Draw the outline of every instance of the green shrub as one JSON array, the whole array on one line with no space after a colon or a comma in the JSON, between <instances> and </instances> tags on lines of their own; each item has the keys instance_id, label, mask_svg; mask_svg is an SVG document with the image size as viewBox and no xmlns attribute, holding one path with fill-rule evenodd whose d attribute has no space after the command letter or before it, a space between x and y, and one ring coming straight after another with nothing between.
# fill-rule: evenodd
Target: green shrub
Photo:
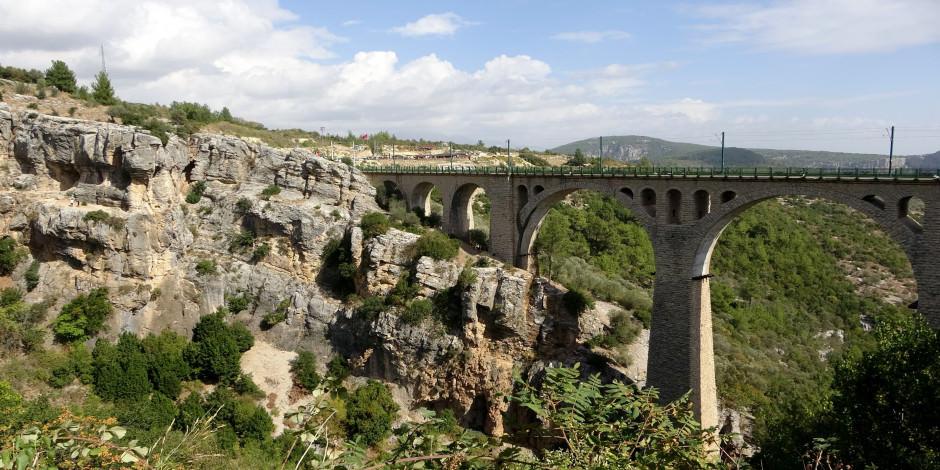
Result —
<instances>
[{"instance_id":1,"label":"green shrub","mask_svg":"<svg viewBox=\"0 0 940 470\"><path fill-rule=\"evenodd\" d=\"M350 247L350 240L347 235L340 239L332 239L326 245L321 255L322 266L318 281L342 297L355 292L355 278L358 268L353 262Z\"/></svg>"},{"instance_id":2,"label":"green shrub","mask_svg":"<svg viewBox=\"0 0 940 470\"><path fill-rule=\"evenodd\" d=\"M115 409L118 420L125 426L142 430L162 430L169 426L178 413L175 402L157 391L151 397L119 402Z\"/></svg>"},{"instance_id":3,"label":"green shrub","mask_svg":"<svg viewBox=\"0 0 940 470\"><path fill-rule=\"evenodd\" d=\"M264 393L253 380L250 374L241 373L233 382L232 385L233 390L240 395L247 396L254 398L264 398Z\"/></svg>"},{"instance_id":4,"label":"green shrub","mask_svg":"<svg viewBox=\"0 0 940 470\"><path fill-rule=\"evenodd\" d=\"M357 308L356 311L357 316L369 322L376 320L381 313L386 310L386 305L384 299L378 296L371 296L365 298Z\"/></svg>"},{"instance_id":5,"label":"green shrub","mask_svg":"<svg viewBox=\"0 0 940 470\"><path fill-rule=\"evenodd\" d=\"M19 409L23 401L22 396L14 390L10 383L0 379L0 425L7 423Z\"/></svg>"},{"instance_id":6,"label":"green shrub","mask_svg":"<svg viewBox=\"0 0 940 470\"><path fill-rule=\"evenodd\" d=\"M587 293L579 289L571 289L563 295L563 302L565 307L568 312L578 315L589 309L593 309L595 305L594 299Z\"/></svg>"},{"instance_id":7,"label":"green shrub","mask_svg":"<svg viewBox=\"0 0 940 470\"><path fill-rule=\"evenodd\" d=\"M589 342L590 345L601 346L607 349L629 344L636 338L640 331L639 325L635 324L628 313L622 310L618 310L611 315L610 328L603 334L592 338Z\"/></svg>"},{"instance_id":8,"label":"green shrub","mask_svg":"<svg viewBox=\"0 0 940 470\"><path fill-rule=\"evenodd\" d=\"M239 215L243 215L247 214L250 210L252 208L253 204L251 200L246 198L241 198L236 202L235 209L235 213Z\"/></svg>"},{"instance_id":9,"label":"green shrub","mask_svg":"<svg viewBox=\"0 0 940 470\"><path fill-rule=\"evenodd\" d=\"M92 97L97 104L108 105L112 105L118 102L109 77L106 72L102 70L96 76L95 81L92 86Z\"/></svg>"},{"instance_id":10,"label":"green shrub","mask_svg":"<svg viewBox=\"0 0 940 470\"><path fill-rule=\"evenodd\" d=\"M428 256L436 260L450 260L457 256L459 247L459 242L438 231L428 231L420 237L415 246L416 258L424 256Z\"/></svg>"},{"instance_id":11,"label":"green shrub","mask_svg":"<svg viewBox=\"0 0 940 470\"><path fill-rule=\"evenodd\" d=\"M26 255L25 250L18 248L16 241L9 237L0 238L0 275L9 275Z\"/></svg>"},{"instance_id":12,"label":"green shrub","mask_svg":"<svg viewBox=\"0 0 940 470\"><path fill-rule=\"evenodd\" d=\"M241 252L251 247L254 243L256 238L255 233L249 230L243 230L240 232L233 235L229 245L229 250L233 252Z\"/></svg>"},{"instance_id":13,"label":"green shrub","mask_svg":"<svg viewBox=\"0 0 940 470\"><path fill-rule=\"evenodd\" d=\"M275 310L264 315L261 322L261 328L265 330L272 328L273 326L286 320L287 316L287 312L290 306L290 299L284 299L276 306Z\"/></svg>"},{"instance_id":14,"label":"green shrub","mask_svg":"<svg viewBox=\"0 0 940 470\"><path fill-rule=\"evenodd\" d=\"M63 306L58 317L53 321L53 329L56 339L61 342L68 342L83 341L95 335L103 328L105 319L112 313L113 307L108 298L107 288L97 288L86 294L82 294Z\"/></svg>"},{"instance_id":15,"label":"green shrub","mask_svg":"<svg viewBox=\"0 0 940 470\"><path fill-rule=\"evenodd\" d=\"M384 214L377 212L371 212L364 215L359 223L362 230L364 239L367 239L387 233L390 227L388 217Z\"/></svg>"},{"instance_id":16,"label":"green shrub","mask_svg":"<svg viewBox=\"0 0 940 470\"><path fill-rule=\"evenodd\" d=\"M278 185L272 184L265 188L261 193L260 198L267 201L271 197L280 194L281 189Z\"/></svg>"},{"instance_id":17,"label":"green shrub","mask_svg":"<svg viewBox=\"0 0 940 470\"><path fill-rule=\"evenodd\" d=\"M214 260L200 260L195 267L196 272L201 275L208 275L217 273L217 268L216 264Z\"/></svg>"},{"instance_id":18,"label":"green shrub","mask_svg":"<svg viewBox=\"0 0 940 470\"><path fill-rule=\"evenodd\" d=\"M149 360L148 369L148 377L154 389L170 398L174 399L178 397L181 391L181 382L190 375L190 367L184 357L188 342L185 338L169 330L165 330L159 335L150 334L142 340L142 347Z\"/></svg>"},{"instance_id":19,"label":"green shrub","mask_svg":"<svg viewBox=\"0 0 940 470\"><path fill-rule=\"evenodd\" d=\"M191 429L196 421L201 418L207 416L207 411L203 397L198 392L192 392L180 403L176 420L174 427L180 430L184 430ZM212 412L216 411L213 408Z\"/></svg>"},{"instance_id":20,"label":"green shrub","mask_svg":"<svg viewBox=\"0 0 940 470\"><path fill-rule=\"evenodd\" d=\"M253 337L242 324L228 325L225 321L225 311L219 311L202 317L193 330L192 342L185 349L184 356L190 366L197 375L205 380L227 382L235 379L240 372L240 360L241 354L253 345Z\"/></svg>"},{"instance_id":21,"label":"green shrub","mask_svg":"<svg viewBox=\"0 0 940 470\"><path fill-rule=\"evenodd\" d=\"M114 401L121 400L138 400L147 396L153 390L148 375L149 360L143 349L141 341L131 333L122 333L116 345L100 339L96 344L92 354L94 370L94 386L96 394L105 399Z\"/></svg>"},{"instance_id":22,"label":"green shrub","mask_svg":"<svg viewBox=\"0 0 940 470\"><path fill-rule=\"evenodd\" d=\"M299 351L297 357L291 363L291 369L294 383L308 391L312 391L319 385L321 378L316 369L316 359L314 353L307 351Z\"/></svg>"},{"instance_id":23,"label":"green shrub","mask_svg":"<svg viewBox=\"0 0 940 470\"><path fill-rule=\"evenodd\" d=\"M186 202L190 204L194 204L199 203L201 199L204 192L206 188L206 181L197 181L191 185L190 190L186 197Z\"/></svg>"},{"instance_id":24,"label":"green shrub","mask_svg":"<svg viewBox=\"0 0 940 470\"><path fill-rule=\"evenodd\" d=\"M271 251L271 246L267 243L262 243L255 248L252 254L251 261L256 263L262 260L268 256Z\"/></svg>"},{"instance_id":25,"label":"green shrub","mask_svg":"<svg viewBox=\"0 0 940 470\"><path fill-rule=\"evenodd\" d=\"M327 365L327 374L337 382L341 382L347 378L351 373L349 364L345 357L337 355L330 360Z\"/></svg>"},{"instance_id":26,"label":"green shrub","mask_svg":"<svg viewBox=\"0 0 940 470\"><path fill-rule=\"evenodd\" d=\"M270 416L263 407L254 404L249 402L239 401L235 404L231 425L236 434L243 442L252 441L263 441L268 438L273 431L274 427L273 422Z\"/></svg>"},{"instance_id":27,"label":"green shrub","mask_svg":"<svg viewBox=\"0 0 940 470\"><path fill-rule=\"evenodd\" d=\"M228 296L226 305L228 310L232 315L237 314L246 309L249 308L254 301L254 298L249 293L244 292L233 296Z\"/></svg>"},{"instance_id":28,"label":"green shrub","mask_svg":"<svg viewBox=\"0 0 940 470\"><path fill-rule=\"evenodd\" d=\"M350 167L353 167L354 165L353 159L347 156L345 156L341 158L341 162Z\"/></svg>"},{"instance_id":29,"label":"green shrub","mask_svg":"<svg viewBox=\"0 0 940 470\"><path fill-rule=\"evenodd\" d=\"M399 408L386 385L377 381L371 380L351 393L347 401L347 411L346 426L349 436L367 445L374 445L384 440L390 433L392 423L395 419Z\"/></svg>"},{"instance_id":30,"label":"green shrub","mask_svg":"<svg viewBox=\"0 0 940 470\"><path fill-rule=\"evenodd\" d=\"M29 103L27 106L28 109L37 110L39 109L39 107L37 103Z\"/></svg>"},{"instance_id":31,"label":"green shrub","mask_svg":"<svg viewBox=\"0 0 940 470\"><path fill-rule=\"evenodd\" d=\"M418 295L419 286L411 282L409 273L403 273L399 278L396 284L387 296L385 302L387 305L398 306L404 306Z\"/></svg>"},{"instance_id":32,"label":"green shrub","mask_svg":"<svg viewBox=\"0 0 940 470\"><path fill-rule=\"evenodd\" d=\"M40 279L39 272L40 264L38 260L34 260L30 265L24 275L24 278L26 285L28 291L32 291L36 287L38 286Z\"/></svg>"},{"instance_id":33,"label":"green shrub","mask_svg":"<svg viewBox=\"0 0 940 470\"><path fill-rule=\"evenodd\" d=\"M407 306L401 314L400 317L403 322L410 325L416 325L425 319L431 316L433 312L433 303L428 299L415 299L408 303Z\"/></svg>"},{"instance_id":34,"label":"green shrub","mask_svg":"<svg viewBox=\"0 0 940 470\"><path fill-rule=\"evenodd\" d=\"M45 319L49 303L28 304L22 299L23 293L19 289L13 288L0 289L0 351L9 352L31 352L38 349L42 346L45 330L40 325Z\"/></svg>"}]
</instances>

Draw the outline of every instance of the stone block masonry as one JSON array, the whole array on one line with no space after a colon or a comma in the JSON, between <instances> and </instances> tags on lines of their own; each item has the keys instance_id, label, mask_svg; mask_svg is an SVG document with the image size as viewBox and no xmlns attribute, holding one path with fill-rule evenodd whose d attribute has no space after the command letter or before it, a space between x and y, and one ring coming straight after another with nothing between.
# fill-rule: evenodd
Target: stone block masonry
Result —
<instances>
[{"instance_id":1,"label":"stone block masonry","mask_svg":"<svg viewBox=\"0 0 940 470\"><path fill-rule=\"evenodd\" d=\"M690 177L667 175L642 176L419 173L404 168L395 171L367 173L375 186L391 183L400 189L410 207L426 208L431 190L436 186L443 196L443 230L462 238L472 226L472 193L482 188L491 200L490 252L496 258L530 270L533 266L532 247L542 221L550 208L576 190L591 190L612 196L630 209L648 232L654 249L656 268L648 366L648 384L659 389L663 400L675 400L691 390L696 414L704 428L718 425L709 284L711 255L722 230L740 213L762 200L783 196L803 195L845 204L871 218L904 249L912 265L918 288L918 309L935 328L940 328L940 183L934 178L904 179L881 178L749 177ZM925 212L920 223L909 216L909 201L917 197L925 203Z\"/></svg>"}]
</instances>

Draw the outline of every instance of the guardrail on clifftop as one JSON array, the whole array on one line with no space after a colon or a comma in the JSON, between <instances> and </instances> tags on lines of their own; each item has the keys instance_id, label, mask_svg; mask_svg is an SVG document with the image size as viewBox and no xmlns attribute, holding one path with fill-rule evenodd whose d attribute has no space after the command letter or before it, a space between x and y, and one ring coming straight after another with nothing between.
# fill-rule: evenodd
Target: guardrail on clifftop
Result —
<instances>
[{"instance_id":1,"label":"guardrail on clifftop","mask_svg":"<svg viewBox=\"0 0 940 470\"><path fill-rule=\"evenodd\" d=\"M362 172L369 173L413 174L461 175L502 175L568 177L619 177L642 178L708 178L731 179L791 179L891 181L909 181L940 182L940 170L910 169L899 168L890 171L886 169L838 168L727 168L723 170L703 167L571 167L567 166L555 167L519 167L497 166L470 167L466 166L436 166L371 165L359 167Z\"/></svg>"}]
</instances>

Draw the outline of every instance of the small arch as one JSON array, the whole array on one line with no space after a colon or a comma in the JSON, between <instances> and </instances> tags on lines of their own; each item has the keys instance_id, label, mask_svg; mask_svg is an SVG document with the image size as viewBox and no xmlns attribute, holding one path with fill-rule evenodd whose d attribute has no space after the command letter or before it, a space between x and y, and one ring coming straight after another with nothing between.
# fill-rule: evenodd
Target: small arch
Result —
<instances>
[{"instance_id":1,"label":"small arch","mask_svg":"<svg viewBox=\"0 0 940 470\"><path fill-rule=\"evenodd\" d=\"M720 199L721 199L721 203L726 203L736 198L736 192L732 191L728 190L730 191L725 191L721 194Z\"/></svg>"},{"instance_id":2,"label":"small arch","mask_svg":"<svg viewBox=\"0 0 940 470\"><path fill-rule=\"evenodd\" d=\"M517 188L517 201L518 207L524 207L528 202L528 188L524 185L519 185Z\"/></svg>"},{"instance_id":3,"label":"small arch","mask_svg":"<svg viewBox=\"0 0 940 470\"><path fill-rule=\"evenodd\" d=\"M635 198L634 197L633 191L629 188L624 187L620 189L620 192L625 195L631 199Z\"/></svg>"},{"instance_id":4,"label":"small arch","mask_svg":"<svg viewBox=\"0 0 940 470\"><path fill-rule=\"evenodd\" d=\"M376 194L375 199L377 204L384 210L389 210L391 204L395 201L403 201L407 206L407 200L406 196L395 182L389 180L385 180L382 185L376 188Z\"/></svg>"},{"instance_id":5,"label":"small arch","mask_svg":"<svg viewBox=\"0 0 940 470\"><path fill-rule=\"evenodd\" d=\"M488 236L490 227L490 201L483 187L473 183L466 183L458 188L453 197L449 217L452 234L465 240L469 237L472 230L477 229Z\"/></svg>"},{"instance_id":6,"label":"small arch","mask_svg":"<svg viewBox=\"0 0 940 470\"><path fill-rule=\"evenodd\" d=\"M533 192L536 196L537 195L544 191L544 187L540 185L536 185L533 189L534 189Z\"/></svg>"},{"instance_id":7,"label":"small arch","mask_svg":"<svg viewBox=\"0 0 940 470\"><path fill-rule=\"evenodd\" d=\"M696 219L700 219L710 213L710 194L704 190L698 190L693 195L695 207L695 215Z\"/></svg>"},{"instance_id":8,"label":"small arch","mask_svg":"<svg viewBox=\"0 0 940 470\"><path fill-rule=\"evenodd\" d=\"M898 219L911 230L918 233L923 232L922 220L925 209L924 201L917 197L913 196L907 196L902 198L898 202Z\"/></svg>"},{"instance_id":9,"label":"small arch","mask_svg":"<svg viewBox=\"0 0 940 470\"><path fill-rule=\"evenodd\" d=\"M655 217L656 215L656 194L654 190L650 188L646 188L642 190L640 195L641 199L641 204L642 206L650 216Z\"/></svg>"},{"instance_id":10,"label":"small arch","mask_svg":"<svg viewBox=\"0 0 940 470\"><path fill-rule=\"evenodd\" d=\"M667 199L669 208L668 217L668 224L681 224L681 201L682 197L681 192L675 189L671 189L667 191Z\"/></svg>"},{"instance_id":11,"label":"small arch","mask_svg":"<svg viewBox=\"0 0 940 470\"><path fill-rule=\"evenodd\" d=\"M866 195L861 199L882 210L886 209L886 204L884 199L879 196L875 195Z\"/></svg>"}]
</instances>

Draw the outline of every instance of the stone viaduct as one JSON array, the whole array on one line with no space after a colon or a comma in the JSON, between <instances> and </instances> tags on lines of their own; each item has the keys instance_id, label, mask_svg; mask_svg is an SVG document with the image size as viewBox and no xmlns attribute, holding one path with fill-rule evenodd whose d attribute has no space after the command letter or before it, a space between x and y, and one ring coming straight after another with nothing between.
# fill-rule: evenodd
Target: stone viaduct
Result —
<instances>
[{"instance_id":1,"label":"stone viaduct","mask_svg":"<svg viewBox=\"0 0 940 470\"><path fill-rule=\"evenodd\" d=\"M491 200L490 253L497 258L525 269L533 268L532 246L547 210L576 190L592 190L611 196L630 209L649 234L655 253L655 276L647 383L660 389L663 400L674 400L691 390L696 413L704 427L717 425L717 405L710 303L709 268L711 255L722 230L740 213L758 202L779 196L804 195L842 203L871 218L904 249L912 265L918 288L917 307L934 327L940 328L940 182L935 175L911 177L864 176L857 173L776 170L768 174L734 169L724 175L709 173L686 174L662 172L633 173L633 169L593 173L576 169L479 169L444 170L437 168L379 167L363 169L376 186L395 184L411 208L422 208L430 214L430 193L435 186L441 193L443 202L442 230L462 238L473 226L471 201L474 192L483 189ZM921 198L926 208L920 223L908 214L911 198Z\"/></svg>"}]
</instances>

